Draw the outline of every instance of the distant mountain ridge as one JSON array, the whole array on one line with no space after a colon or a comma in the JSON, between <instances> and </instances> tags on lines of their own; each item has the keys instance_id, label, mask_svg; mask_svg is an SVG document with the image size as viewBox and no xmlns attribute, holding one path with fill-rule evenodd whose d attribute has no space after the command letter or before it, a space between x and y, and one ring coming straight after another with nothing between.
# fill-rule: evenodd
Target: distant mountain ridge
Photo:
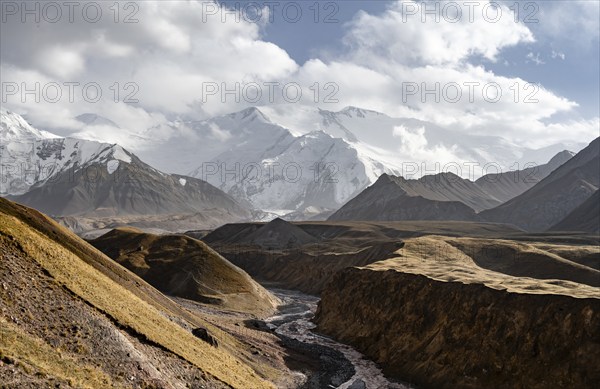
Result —
<instances>
[{"instance_id":1,"label":"distant mountain ridge","mask_svg":"<svg viewBox=\"0 0 600 389\"><path fill-rule=\"evenodd\" d=\"M597 190L594 194L568 214L566 217L556 224L551 227L550 230L557 231L576 231L600 234L600 191Z\"/></svg>"},{"instance_id":2,"label":"distant mountain ridge","mask_svg":"<svg viewBox=\"0 0 600 389\"><path fill-rule=\"evenodd\" d=\"M596 192L600 185L600 138L597 138L568 161L562 165L533 187L520 195L495 208L482 212L480 216L489 221L505 223L510 223L530 231L544 231L559 222Z\"/></svg>"},{"instance_id":3,"label":"distant mountain ridge","mask_svg":"<svg viewBox=\"0 0 600 389\"><path fill-rule=\"evenodd\" d=\"M206 181L231 196L246 207L263 210L270 218L279 216L289 220L324 219L355 197L384 174L399 176L407 173L405 164L430 163L423 171L445 162L457 164L467 161L483 166L491 162L503 168L527 159L527 153L534 153L538 159L556 149L557 145L534 152L499 137L477 136L464 137L458 132L416 119L395 118L371 110L349 107L336 112L302 106L252 108L203 120L176 120L136 132L95 114L81 114L76 119L87 125L75 135L86 139L111 140L116 139L148 164L161 170L191 176ZM510 172L498 174L490 184L483 178L474 183L467 180L454 182L444 185L423 181L409 183L420 186L425 198L441 201L461 201L477 212L500 204L530 188L570 155L566 153L555 157L557 161L523 170L517 178ZM2 193L8 194L23 194L31 184L17 181ZM99 151L79 157L81 164L98 155ZM40 157L34 157L29 164L35 167ZM63 158L58 164L60 172L67 158ZM454 179L442 174L440 178ZM114 143L95 143L109 146ZM421 171L413 175L419 178ZM34 182L44 179L36 177Z\"/></svg>"},{"instance_id":4,"label":"distant mountain ridge","mask_svg":"<svg viewBox=\"0 0 600 389\"><path fill-rule=\"evenodd\" d=\"M437 195L419 180L406 180L402 178L383 174L376 183L366 189L329 217L328 220L374 220L383 221L406 220L451 220L474 221L479 219L472 208L460 201L445 199L441 201L441 196ZM424 191L428 195L434 194L436 198L427 198L423 193Z\"/></svg>"},{"instance_id":5,"label":"distant mountain ridge","mask_svg":"<svg viewBox=\"0 0 600 389\"><path fill-rule=\"evenodd\" d=\"M463 220L471 221L482 220L477 213L498 206L504 201L520 194L548 175L555 169L570 159L573 153L564 151L555 156L546 164L519 171L485 175L476 181L464 179L452 173L443 173L424 176L418 179L409 179L384 174L375 183L330 216L328 220Z\"/></svg>"},{"instance_id":6,"label":"distant mountain ridge","mask_svg":"<svg viewBox=\"0 0 600 389\"><path fill-rule=\"evenodd\" d=\"M495 174L488 174L476 180L475 183L485 192L492 196L499 201L503 203L519 195L535 185L552 172L573 157L576 154L568 150L564 150L555 155L548 163L540 165L533 166L518 170Z\"/></svg>"}]
</instances>

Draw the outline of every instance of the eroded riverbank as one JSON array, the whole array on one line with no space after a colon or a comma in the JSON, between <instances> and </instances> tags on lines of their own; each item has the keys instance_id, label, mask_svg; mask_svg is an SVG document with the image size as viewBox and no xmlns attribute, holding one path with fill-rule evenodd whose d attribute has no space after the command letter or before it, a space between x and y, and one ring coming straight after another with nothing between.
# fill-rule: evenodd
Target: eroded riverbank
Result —
<instances>
[{"instance_id":1,"label":"eroded riverbank","mask_svg":"<svg viewBox=\"0 0 600 389\"><path fill-rule=\"evenodd\" d=\"M367 359L360 353L348 345L339 343L328 337L312 332L316 326L312 321L320 298L299 292L289 290L270 288L269 290L284 302L276 315L264 320L267 326L282 338L285 345L297 352L306 352L317 356L319 361L312 361L319 364L319 369L308 373L306 382L301 388L378 389L402 389L409 388L409 386L388 380L374 362ZM293 364L289 368L294 369Z\"/></svg>"}]
</instances>

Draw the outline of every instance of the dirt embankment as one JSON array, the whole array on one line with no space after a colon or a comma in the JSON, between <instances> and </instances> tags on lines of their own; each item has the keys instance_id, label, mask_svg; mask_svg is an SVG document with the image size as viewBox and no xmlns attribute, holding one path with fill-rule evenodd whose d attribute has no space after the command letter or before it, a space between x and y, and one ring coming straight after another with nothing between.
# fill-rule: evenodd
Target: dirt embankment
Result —
<instances>
[{"instance_id":1,"label":"dirt embankment","mask_svg":"<svg viewBox=\"0 0 600 389\"><path fill-rule=\"evenodd\" d=\"M339 271L321 293L321 300L316 317L319 331L350 344L383 366L386 373L424 388L543 388L554 387L587 388L600 387L600 372L597 367L600 356L600 288L565 280L518 277L484 268L450 244L444 248L446 256L435 258L431 252L421 251L432 245L434 238L420 238L414 241L408 240L404 249L397 252L397 257L360 268L349 268Z\"/></svg>"}]
</instances>

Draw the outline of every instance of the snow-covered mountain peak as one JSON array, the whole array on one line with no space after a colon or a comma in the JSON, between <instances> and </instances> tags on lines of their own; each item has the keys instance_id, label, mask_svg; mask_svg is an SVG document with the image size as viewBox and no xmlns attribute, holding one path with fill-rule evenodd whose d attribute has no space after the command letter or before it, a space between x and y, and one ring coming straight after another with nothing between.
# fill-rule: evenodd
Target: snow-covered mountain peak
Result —
<instances>
[{"instance_id":1,"label":"snow-covered mountain peak","mask_svg":"<svg viewBox=\"0 0 600 389\"><path fill-rule=\"evenodd\" d=\"M133 154L123 148L117 144L104 144L90 141L88 142L72 138L64 138L68 141L72 141L77 142L75 147L81 154L82 159L81 159L80 163L105 163L108 161L120 161L128 164L132 163Z\"/></svg>"},{"instance_id":2,"label":"snow-covered mountain peak","mask_svg":"<svg viewBox=\"0 0 600 389\"><path fill-rule=\"evenodd\" d=\"M6 143L14 141L26 141L58 138L58 136L45 131L40 131L34 128L21 116L13 112L2 109L0 112L0 136L3 143Z\"/></svg>"},{"instance_id":3,"label":"snow-covered mountain peak","mask_svg":"<svg viewBox=\"0 0 600 389\"><path fill-rule=\"evenodd\" d=\"M271 123L270 119L260 110L256 107L250 107L240 111L236 112L226 115L231 119L240 121L249 122L258 121L264 123Z\"/></svg>"},{"instance_id":4,"label":"snow-covered mountain peak","mask_svg":"<svg viewBox=\"0 0 600 389\"><path fill-rule=\"evenodd\" d=\"M127 163L131 163L132 161L132 154L118 145L113 145L112 148L112 154L111 154L113 158L121 161Z\"/></svg>"},{"instance_id":5,"label":"snow-covered mountain peak","mask_svg":"<svg viewBox=\"0 0 600 389\"><path fill-rule=\"evenodd\" d=\"M19 114L2 110L0 126L2 135L1 153L4 176L0 186L0 193L16 195L24 193L35 184L42 184L54 175L92 163L99 163L106 164L109 170L118 166L118 161L128 163L132 162L132 155L118 145L74 138L63 138L44 131L40 131L30 125Z\"/></svg>"}]
</instances>

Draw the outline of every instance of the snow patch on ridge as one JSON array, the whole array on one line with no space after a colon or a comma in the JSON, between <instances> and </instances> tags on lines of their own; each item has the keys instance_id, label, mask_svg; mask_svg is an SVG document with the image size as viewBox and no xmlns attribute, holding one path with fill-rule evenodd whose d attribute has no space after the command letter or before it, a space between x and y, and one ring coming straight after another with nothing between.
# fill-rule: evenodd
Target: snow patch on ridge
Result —
<instances>
[{"instance_id":1,"label":"snow patch on ridge","mask_svg":"<svg viewBox=\"0 0 600 389\"><path fill-rule=\"evenodd\" d=\"M119 146L115 146L113 154L113 157L126 163L130 163L133 161L132 160L129 154L127 154L123 148Z\"/></svg>"},{"instance_id":2,"label":"snow patch on ridge","mask_svg":"<svg viewBox=\"0 0 600 389\"><path fill-rule=\"evenodd\" d=\"M112 175L118 168L119 166L119 161L117 160L111 160L107 162L107 169L108 173Z\"/></svg>"}]
</instances>

